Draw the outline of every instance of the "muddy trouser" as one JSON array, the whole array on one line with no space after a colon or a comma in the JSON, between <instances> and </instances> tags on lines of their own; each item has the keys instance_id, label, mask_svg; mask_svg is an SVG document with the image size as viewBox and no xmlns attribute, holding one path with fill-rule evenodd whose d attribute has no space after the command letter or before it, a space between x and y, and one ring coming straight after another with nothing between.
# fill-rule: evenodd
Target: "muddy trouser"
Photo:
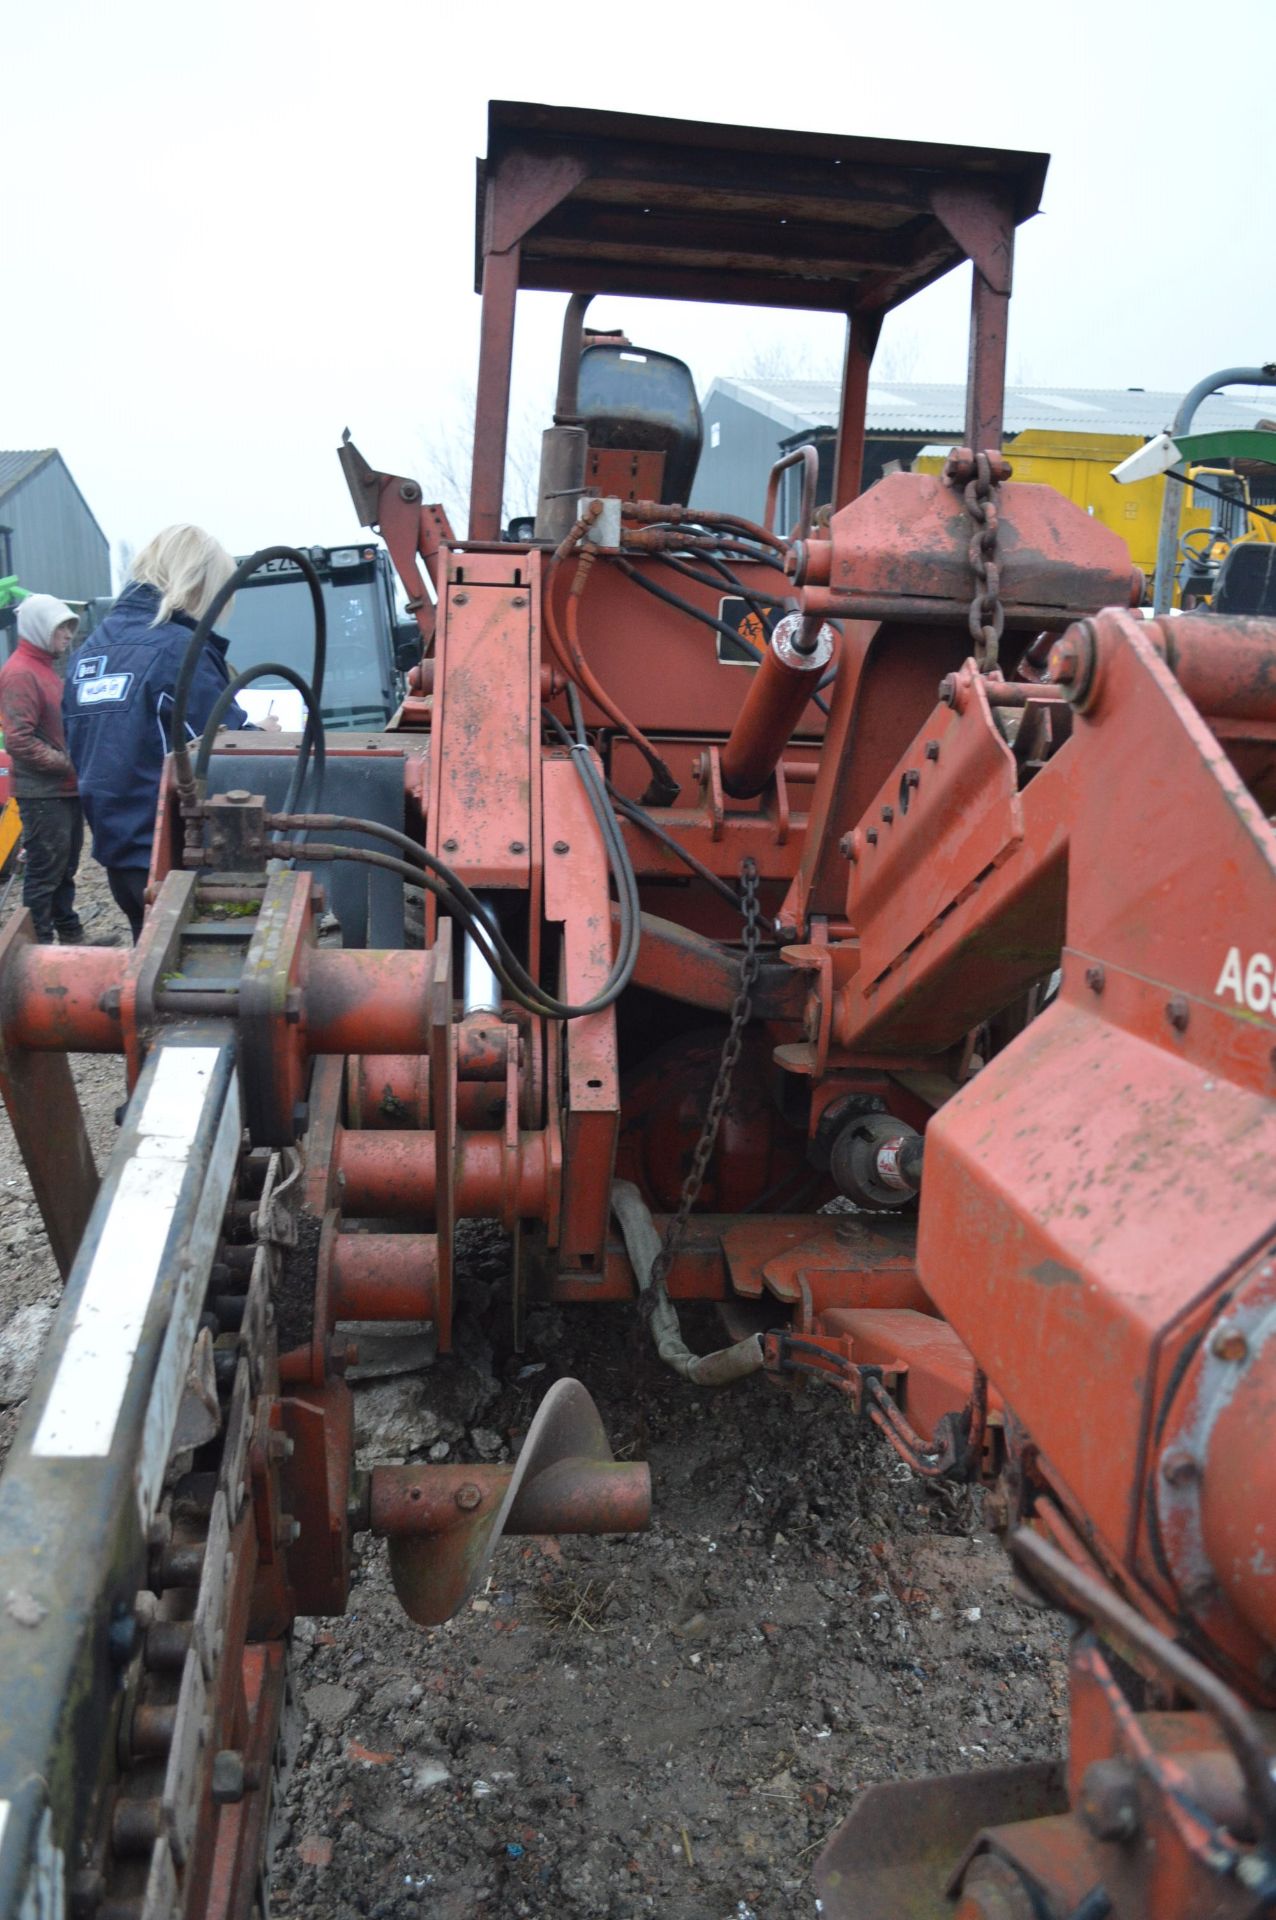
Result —
<instances>
[{"instance_id":1,"label":"muddy trouser","mask_svg":"<svg viewBox=\"0 0 1276 1920\"><path fill-rule=\"evenodd\" d=\"M83 842L83 814L80 800L75 797L38 798L19 795L18 802L23 829L26 858L22 900L33 916L37 941L51 942L55 931L64 938L78 941L84 934L75 907L75 879Z\"/></svg>"},{"instance_id":2,"label":"muddy trouser","mask_svg":"<svg viewBox=\"0 0 1276 1920\"><path fill-rule=\"evenodd\" d=\"M115 902L128 919L134 944L138 941L143 922L145 910L145 890L148 880L148 870L144 868L107 868L108 883Z\"/></svg>"}]
</instances>

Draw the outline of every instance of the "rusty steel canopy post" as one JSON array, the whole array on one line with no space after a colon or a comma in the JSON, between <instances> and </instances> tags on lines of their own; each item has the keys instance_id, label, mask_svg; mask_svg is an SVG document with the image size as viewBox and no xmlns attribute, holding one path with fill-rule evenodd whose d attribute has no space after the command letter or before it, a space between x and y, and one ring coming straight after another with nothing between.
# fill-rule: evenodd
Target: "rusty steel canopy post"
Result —
<instances>
[{"instance_id":1,"label":"rusty steel canopy post","mask_svg":"<svg viewBox=\"0 0 1276 1920\"><path fill-rule=\"evenodd\" d=\"M880 336L883 317L881 313L858 310L848 315L841 404L837 441L832 504L834 512L856 498L862 488L868 394L872 363Z\"/></svg>"},{"instance_id":2,"label":"rusty steel canopy post","mask_svg":"<svg viewBox=\"0 0 1276 1920\"><path fill-rule=\"evenodd\" d=\"M521 242L585 177L589 166L582 153L553 152L532 154L515 146L498 155L489 138L489 159L480 164L478 201L477 282L483 300L469 523L470 540L497 541L500 535L516 298L521 279Z\"/></svg>"},{"instance_id":3,"label":"rusty steel canopy post","mask_svg":"<svg viewBox=\"0 0 1276 1920\"><path fill-rule=\"evenodd\" d=\"M1001 450L1004 426L1004 396L1007 343L1008 295L993 288L977 267L973 265L970 335L967 383L966 441L975 450Z\"/></svg>"},{"instance_id":4,"label":"rusty steel canopy post","mask_svg":"<svg viewBox=\"0 0 1276 1920\"><path fill-rule=\"evenodd\" d=\"M494 542L500 535L516 299L519 277L519 248L516 244L504 253L488 253L483 264L483 298L469 521L469 539Z\"/></svg>"},{"instance_id":5,"label":"rusty steel canopy post","mask_svg":"<svg viewBox=\"0 0 1276 1920\"><path fill-rule=\"evenodd\" d=\"M1007 195L998 186L948 183L936 187L931 200L938 219L965 250L972 262L972 289L965 442L974 450L1000 450L1002 445L1008 311L1012 291L1015 215Z\"/></svg>"}]
</instances>

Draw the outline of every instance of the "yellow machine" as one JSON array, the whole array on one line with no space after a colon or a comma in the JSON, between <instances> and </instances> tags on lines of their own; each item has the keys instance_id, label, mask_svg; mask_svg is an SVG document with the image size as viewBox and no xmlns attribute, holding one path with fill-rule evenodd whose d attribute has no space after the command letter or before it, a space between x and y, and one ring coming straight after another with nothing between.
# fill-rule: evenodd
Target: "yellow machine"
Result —
<instances>
[{"instance_id":1,"label":"yellow machine","mask_svg":"<svg viewBox=\"0 0 1276 1920\"><path fill-rule=\"evenodd\" d=\"M3 735L0 733L0 878L6 874L20 844L23 830L18 803L11 791L10 763L4 750Z\"/></svg>"},{"instance_id":2,"label":"yellow machine","mask_svg":"<svg viewBox=\"0 0 1276 1920\"><path fill-rule=\"evenodd\" d=\"M6 873L10 862L21 840L22 824L17 801L11 797L5 804L0 815L0 877Z\"/></svg>"},{"instance_id":3,"label":"yellow machine","mask_svg":"<svg viewBox=\"0 0 1276 1920\"><path fill-rule=\"evenodd\" d=\"M1017 435L1005 450L1013 465L1015 480L1049 485L1126 539L1134 564L1142 570L1150 588L1155 569L1165 479L1160 474L1132 484L1118 484L1110 470L1145 444L1142 436L1073 433L1031 428ZM1183 487L1178 541L1205 553L1222 514L1231 508L1237 523L1229 539L1254 538L1269 542L1276 533L1271 522L1249 515L1249 481L1226 469L1193 465L1191 478L1234 497L1225 504L1188 486ZM926 451L913 462L915 470L940 474L948 451Z\"/></svg>"}]
</instances>

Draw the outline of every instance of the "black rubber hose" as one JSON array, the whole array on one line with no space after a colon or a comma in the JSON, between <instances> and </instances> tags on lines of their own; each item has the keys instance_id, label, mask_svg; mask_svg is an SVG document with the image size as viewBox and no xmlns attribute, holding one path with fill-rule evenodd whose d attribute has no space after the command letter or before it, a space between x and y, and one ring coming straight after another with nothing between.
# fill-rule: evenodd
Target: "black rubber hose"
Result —
<instances>
[{"instance_id":1,"label":"black rubber hose","mask_svg":"<svg viewBox=\"0 0 1276 1920\"><path fill-rule=\"evenodd\" d=\"M628 936L632 941L632 954L627 977L631 977L641 937L639 900L636 877L624 841L608 798L605 779L591 755L580 695L575 685L568 685L567 695L576 737L570 744L573 760L582 779L605 846L609 849L609 864L616 883L620 907L622 947Z\"/></svg>"},{"instance_id":2,"label":"black rubber hose","mask_svg":"<svg viewBox=\"0 0 1276 1920\"><path fill-rule=\"evenodd\" d=\"M723 635L734 644L741 646L761 663L763 652L736 629L664 587L647 578L627 561L621 558L616 563L624 573L645 591ZM827 704L817 692L811 695L812 701L827 718L829 711Z\"/></svg>"},{"instance_id":3,"label":"black rubber hose","mask_svg":"<svg viewBox=\"0 0 1276 1920\"><path fill-rule=\"evenodd\" d=\"M770 618L762 601L754 590L741 581L719 554L705 552L702 557L705 564L714 568L718 574L749 607L761 623L769 638L777 623ZM703 585L712 586L717 584L705 578L679 556L664 553L661 557L666 565ZM835 663L819 680L817 690L821 692L836 680L837 668ZM800 603L791 595L785 595L786 611L797 611ZM743 634L737 636L744 645L750 645ZM764 564L773 565L773 561L760 556Z\"/></svg>"},{"instance_id":4,"label":"black rubber hose","mask_svg":"<svg viewBox=\"0 0 1276 1920\"><path fill-rule=\"evenodd\" d=\"M498 929L489 922L483 904L450 867L396 829L342 815L295 814L288 810L267 817L272 828L295 827L307 830L360 832L398 847L407 858L400 860L356 848L311 847L307 858L359 859L395 872L433 893L473 939L513 1000L532 1013L549 1018L573 1018L600 1011L615 1001L633 977L641 934L637 881L599 773L590 757L579 700L571 690L576 739L553 715L546 716L572 752L604 840L620 903L620 938L618 951L604 988L589 1002L577 1007L548 994L527 972ZM301 854L300 843L279 848L281 853Z\"/></svg>"},{"instance_id":5,"label":"black rubber hose","mask_svg":"<svg viewBox=\"0 0 1276 1920\"><path fill-rule=\"evenodd\" d=\"M607 789L613 805L636 826L661 843L698 877L709 885L738 911L741 905L738 895L727 883L678 842L674 836L662 827L638 804L620 793L608 782Z\"/></svg>"},{"instance_id":6,"label":"black rubber hose","mask_svg":"<svg viewBox=\"0 0 1276 1920\"><path fill-rule=\"evenodd\" d=\"M706 552L702 557L705 565L713 568L718 578L708 576L680 556L668 553L661 556L663 563L685 577L701 585L715 590L725 583L737 597L741 597L760 623L769 638L775 623L763 600L756 591L748 587L719 556Z\"/></svg>"},{"instance_id":7,"label":"black rubber hose","mask_svg":"<svg viewBox=\"0 0 1276 1920\"><path fill-rule=\"evenodd\" d=\"M688 615L746 649L759 663L763 657L762 650L727 623L647 577L626 560L621 559L616 562L620 569L643 590L674 608Z\"/></svg>"},{"instance_id":8,"label":"black rubber hose","mask_svg":"<svg viewBox=\"0 0 1276 1920\"><path fill-rule=\"evenodd\" d=\"M326 612L321 583L309 556L291 547L279 546L258 550L239 564L195 625L175 681L172 734L179 792L189 792L194 784L186 738L186 716L190 692L199 658L220 614L241 585L261 567L275 560L285 560L298 567L310 589L314 619L314 666L310 684L313 689L315 713L321 713L326 663ZM315 719L309 716L300 751L302 775L315 748Z\"/></svg>"},{"instance_id":9,"label":"black rubber hose","mask_svg":"<svg viewBox=\"0 0 1276 1920\"><path fill-rule=\"evenodd\" d=\"M272 830L337 831L356 833L384 841L400 850L404 860L392 863L396 869L411 868L411 884L424 886L445 904L451 914L469 930L472 921L477 923L484 955L504 979L504 967L493 943L499 943L509 960L520 966L497 929L493 928L483 912L481 902L450 868L398 829L352 816L304 812L268 813L266 825ZM342 857L366 858L379 865L384 857L373 855L370 849L347 849ZM537 995L542 991L532 983Z\"/></svg>"},{"instance_id":10,"label":"black rubber hose","mask_svg":"<svg viewBox=\"0 0 1276 1920\"><path fill-rule=\"evenodd\" d=\"M511 999L538 1017L565 1019L580 1017L602 1010L614 1002L631 978L637 951L626 957L622 977L612 978L595 999L580 1006L571 1006L544 994L538 989L528 993L518 981L529 978L504 941L480 914L473 914L460 898L420 862L383 855L366 848L342 847L320 843L282 842L279 849L282 856L325 862L330 860L360 862L393 873L433 894L470 936L474 938ZM369 830L369 823L358 823L361 829ZM501 951L492 944L494 934Z\"/></svg>"},{"instance_id":11,"label":"black rubber hose","mask_svg":"<svg viewBox=\"0 0 1276 1920\"><path fill-rule=\"evenodd\" d=\"M194 766L195 779L197 783L205 778L216 734L238 692L256 680L271 675L284 679L300 693L307 708L307 730L313 727L315 735L314 770L314 791L310 804L316 811L321 804L326 768L326 744L317 697L303 677L283 663L267 662L246 670L235 676L219 696L211 711L202 734ZM282 811L291 814L299 803L301 782L305 773L305 763L299 752Z\"/></svg>"}]
</instances>

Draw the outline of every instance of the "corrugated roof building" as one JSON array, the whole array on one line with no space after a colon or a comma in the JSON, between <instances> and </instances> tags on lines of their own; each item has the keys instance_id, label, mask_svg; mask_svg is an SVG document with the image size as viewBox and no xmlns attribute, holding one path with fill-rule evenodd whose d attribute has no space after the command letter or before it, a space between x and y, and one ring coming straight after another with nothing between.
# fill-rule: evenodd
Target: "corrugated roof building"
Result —
<instances>
[{"instance_id":1,"label":"corrugated roof building","mask_svg":"<svg viewBox=\"0 0 1276 1920\"><path fill-rule=\"evenodd\" d=\"M16 574L27 590L52 593L66 600L84 600L111 593L110 545L57 449L0 451L0 575Z\"/></svg>"},{"instance_id":2,"label":"corrugated roof building","mask_svg":"<svg viewBox=\"0 0 1276 1920\"><path fill-rule=\"evenodd\" d=\"M784 450L810 439L821 450L822 501L827 500L840 399L839 382L807 379L742 379L718 377L702 399L706 440L692 497L693 504L757 518L761 511L768 471ZM1170 425L1183 395L1143 389L1075 389L1037 385L1006 388L1005 441L1034 428L1074 434L1150 438ZM959 383L876 381L869 386L864 482L871 485L891 459L908 464L924 447L955 444L964 431L965 387ZM1276 414L1276 393L1213 395L1200 406L1193 425L1197 431L1252 427Z\"/></svg>"}]
</instances>

